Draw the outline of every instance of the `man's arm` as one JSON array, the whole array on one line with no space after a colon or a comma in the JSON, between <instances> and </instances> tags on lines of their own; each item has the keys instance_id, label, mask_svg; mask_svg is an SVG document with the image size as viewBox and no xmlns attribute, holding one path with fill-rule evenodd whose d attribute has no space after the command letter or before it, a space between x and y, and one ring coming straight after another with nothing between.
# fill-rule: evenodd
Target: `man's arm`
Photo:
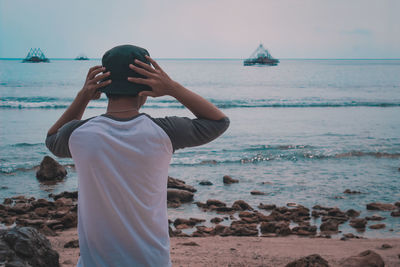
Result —
<instances>
[{"instance_id":1,"label":"man's arm","mask_svg":"<svg viewBox=\"0 0 400 267\"><path fill-rule=\"evenodd\" d=\"M110 84L112 80L108 80L104 82L99 82L103 79L109 76L110 74L109 72L99 75L98 75L106 69L101 66L95 66L90 68L88 73L86 79L85 83L83 87L78 93L74 100L64 113L48 131L47 135L49 136L55 134L63 126L67 123L73 120L80 120L90 100L100 99L101 93L102 92L96 91L100 88Z\"/></svg>"},{"instance_id":2,"label":"man's arm","mask_svg":"<svg viewBox=\"0 0 400 267\"><path fill-rule=\"evenodd\" d=\"M154 68L138 60L134 60L137 66L131 64L130 68L136 72L145 76L147 78L136 78L130 77L127 79L131 82L148 85L152 88L152 91L143 91L138 94L141 96L145 96L158 97L166 95L172 96L186 107L198 118L213 120L220 120L227 117L226 115L210 102L199 95L187 89L178 83L172 80L152 58L148 57L148 59L154 67Z\"/></svg>"}]
</instances>

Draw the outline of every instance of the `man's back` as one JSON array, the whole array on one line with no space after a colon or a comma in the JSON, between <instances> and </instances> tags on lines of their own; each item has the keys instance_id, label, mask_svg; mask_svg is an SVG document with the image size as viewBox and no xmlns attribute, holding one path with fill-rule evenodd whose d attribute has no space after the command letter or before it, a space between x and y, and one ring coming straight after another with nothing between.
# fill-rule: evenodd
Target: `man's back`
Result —
<instances>
[{"instance_id":1,"label":"man's back","mask_svg":"<svg viewBox=\"0 0 400 267\"><path fill-rule=\"evenodd\" d=\"M75 162L79 180L78 227L81 256L79 266L166 266L170 265L169 252L168 221L167 217L166 200L168 168L173 150L170 139L164 131L147 116L140 115L128 121L119 121L103 116L93 118L72 132L69 141L70 152Z\"/></svg>"}]
</instances>

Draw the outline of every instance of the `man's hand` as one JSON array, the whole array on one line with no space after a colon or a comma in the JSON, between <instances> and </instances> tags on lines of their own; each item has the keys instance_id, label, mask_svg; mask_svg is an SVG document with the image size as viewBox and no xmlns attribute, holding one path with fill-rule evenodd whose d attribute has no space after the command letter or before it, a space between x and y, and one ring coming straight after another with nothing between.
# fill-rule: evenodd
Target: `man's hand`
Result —
<instances>
[{"instance_id":1,"label":"man's hand","mask_svg":"<svg viewBox=\"0 0 400 267\"><path fill-rule=\"evenodd\" d=\"M90 68L87 75L85 83L83 87L79 92L71 104L63 114L49 130L47 135L51 135L55 133L64 125L74 119L80 120L90 100L95 100L100 98L101 92L97 91L98 89L107 85L111 83L111 79L101 83L101 80L109 76L110 72L99 74L106 69L101 66L95 66Z\"/></svg>"},{"instance_id":2,"label":"man's hand","mask_svg":"<svg viewBox=\"0 0 400 267\"><path fill-rule=\"evenodd\" d=\"M100 98L101 94L101 92L97 91L98 89L108 85L111 83L111 80L106 80L108 81L101 82L102 80L110 75L110 72L108 72L101 74L105 69L105 68L99 65L98 65L89 69L84 86L83 87L80 92L85 99L90 100L96 100Z\"/></svg>"},{"instance_id":3,"label":"man's hand","mask_svg":"<svg viewBox=\"0 0 400 267\"><path fill-rule=\"evenodd\" d=\"M177 88L176 82L173 81L151 57L145 56L150 62L153 66L153 67L147 64L136 59L135 62L138 66L131 64L129 66L132 70L146 77L147 78L140 78L128 77L128 81L141 84L147 85L152 88L152 91L143 91L139 93L139 96L145 96L158 97L166 95L170 95L173 96L174 89Z\"/></svg>"},{"instance_id":4,"label":"man's hand","mask_svg":"<svg viewBox=\"0 0 400 267\"><path fill-rule=\"evenodd\" d=\"M210 102L199 95L187 89L178 83L172 80L161 68L154 60L147 56L146 57L152 65L152 66L138 60L134 61L138 66L130 64L129 67L136 72L146 77L147 78L140 78L128 77L128 81L135 83L147 85L152 88L152 91L143 91L139 93L139 96L146 96L157 97L167 95L174 97L176 99L193 113L197 117L212 120L219 120L227 116Z\"/></svg>"}]
</instances>

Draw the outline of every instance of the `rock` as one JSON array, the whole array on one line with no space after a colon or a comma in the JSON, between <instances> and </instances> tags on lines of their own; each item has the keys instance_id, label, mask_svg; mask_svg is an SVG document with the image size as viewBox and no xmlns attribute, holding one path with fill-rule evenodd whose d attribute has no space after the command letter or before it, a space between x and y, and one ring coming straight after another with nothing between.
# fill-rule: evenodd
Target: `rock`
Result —
<instances>
[{"instance_id":1,"label":"rock","mask_svg":"<svg viewBox=\"0 0 400 267\"><path fill-rule=\"evenodd\" d=\"M230 235L237 236L258 236L258 233L257 224L249 224L237 223L240 221L236 221L231 224L230 229L232 232L232 234Z\"/></svg>"},{"instance_id":2,"label":"rock","mask_svg":"<svg viewBox=\"0 0 400 267\"><path fill-rule=\"evenodd\" d=\"M343 237L348 239L352 238L359 239L362 237L353 234L351 233L346 233L348 234L343 234Z\"/></svg>"},{"instance_id":3,"label":"rock","mask_svg":"<svg viewBox=\"0 0 400 267\"><path fill-rule=\"evenodd\" d=\"M65 168L55 160L49 156L45 156L40 164L39 170L36 172L36 176L39 181L58 181L63 179L67 174L67 172Z\"/></svg>"},{"instance_id":4,"label":"rock","mask_svg":"<svg viewBox=\"0 0 400 267\"><path fill-rule=\"evenodd\" d=\"M178 218L176 219L175 219L174 223L173 223L175 227L178 227L180 225L186 225L186 227L181 227L179 228L184 229L192 227L197 224L206 221L202 219L191 218L189 219Z\"/></svg>"},{"instance_id":5,"label":"rock","mask_svg":"<svg viewBox=\"0 0 400 267\"><path fill-rule=\"evenodd\" d=\"M180 243L179 244L179 245L188 246L200 246L200 245L193 241L190 242Z\"/></svg>"},{"instance_id":6,"label":"rock","mask_svg":"<svg viewBox=\"0 0 400 267\"><path fill-rule=\"evenodd\" d=\"M182 180L174 178L169 176L168 179L167 188L172 188L184 190L188 191L193 193L197 191L193 186L188 185Z\"/></svg>"},{"instance_id":7,"label":"rock","mask_svg":"<svg viewBox=\"0 0 400 267\"><path fill-rule=\"evenodd\" d=\"M199 185L208 186L210 186L214 184L210 181L206 180L203 180L199 182Z\"/></svg>"},{"instance_id":8,"label":"rock","mask_svg":"<svg viewBox=\"0 0 400 267\"><path fill-rule=\"evenodd\" d=\"M385 244L387 243L383 244L382 244L381 248L384 249L388 249L393 247L389 244Z\"/></svg>"},{"instance_id":9,"label":"rock","mask_svg":"<svg viewBox=\"0 0 400 267\"><path fill-rule=\"evenodd\" d=\"M247 203L243 200L238 200L234 202L232 206L232 209L239 211L249 210L253 210L253 208Z\"/></svg>"},{"instance_id":10,"label":"rock","mask_svg":"<svg viewBox=\"0 0 400 267\"><path fill-rule=\"evenodd\" d=\"M254 190L249 193L252 195L264 195L267 193L259 191L255 190Z\"/></svg>"},{"instance_id":11,"label":"rock","mask_svg":"<svg viewBox=\"0 0 400 267\"><path fill-rule=\"evenodd\" d=\"M270 210L272 210L276 208L276 205L274 204L266 204L260 203L258 206L259 209Z\"/></svg>"},{"instance_id":12,"label":"rock","mask_svg":"<svg viewBox=\"0 0 400 267\"><path fill-rule=\"evenodd\" d=\"M400 211L393 211L392 213L391 211L391 216L394 217L400 217Z\"/></svg>"},{"instance_id":13,"label":"rock","mask_svg":"<svg viewBox=\"0 0 400 267\"><path fill-rule=\"evenodd\" d=\"M366 205L367 210L374 210L387 211L391 211L396 209L396 205L395 207L393 204L387 203L382 203L376 202L374 203L370 203Z\"/></svg>"},{"instance_id":14,"label":"rock","mask_svg":"<svg viewBox=\"0 0 400 267\"><path fill-rule=\"evenodd\" d=\"M286 265L286 267L329 267L329 266L328 262L319 255L317 254L313 254L308 256L300 258L300 259L293 261Z\"/></svg>"},{"instance_id":15,"label":"rock","mask_svg":"<svg viewBox=\"0 0 400 267\"><path fill-rule=\"evenodd\" d=\"M30 266L34 267L47 266L59 267L59 254L54 250L52 248L49 240L35 229L30 227L16 227L9 230L0 230L0 252L2 264L12 267L23 266Z\"/></svg>"},{"instance_id":16,"label":"rock","mask_svg":"<svg viewBox=\"0 0 400 267\"><path fill-rule=\"evenodd\" d=\"M386 224L373 224L375 225L370 225L369 228L372 229L382 229L386 227Z\"/></svg>"},{"instance_id":17,"label":"rock","mask_svg":"<svg viewBox=\"0 0 400 267\"><path fill-rule=\"evenodd\" d=\"M288 207L298 207L298 205L297 204L293 202L290 202L286 204Z\"/></svg>"},{"instance_id":18,"label":"rock","mask_svg":"<svg viewBox=\"0 0 400 267\"><path fill-rule=\"evenodd\" d=\"M75 199L74 200L78 198L78 191L68 192L69 191L65 191L56 195L52 194L47 195L55 200L58 200L60 198Z\"/></svg>"},{"instance_id":19,"label":"rock","mask_svg":"<svg viewBox=\"0 0 400 267\"><path fill-rule=\"evenodd\" d=\"M346 259L344 261L341 265L343 267L384 267L385 265L383 260L381 256L375 252L370 250L365 250L367 251L362 252L356 256L353 256Z\"/></svg>"},{"instance_id":20,"label":"rock","mask_svg":"<svg viewBox=\"0 0 400 267\"><path fill-rule=\"evenodd\" d=\"M71 212L65 215L65 216L61 218L61 222L65 228L68 228L77 227L77 216L76 212Z\"/></svg>"},{"instance_id":21,"label":"rock","mask_svg":"<svg viewBox=\"0 0 400 267\"><path fill-rule=\"evenodd\" d=\"M224 184L228 184L239 183L239 180L235 179L234 179L228 175L224 175L226 176L223 176L223 182Z\"/></svg>"},{"instance_id":22,"label":"rock","mask_svg":"<svg viewBox=\"0 0 400 267\"><path fill-rule=\"evenodd\" d=\"M265 234L268 233L274 233L285 236L290 234L292 233L289 227L289 223L285 222L262 222L260 226L261 233Z\"/></svg>"},{"instance_id":23,"label":"rock","mask_svg":"<svg viewBox=\"0 0 400 267\"><path fill-rule=\"evenodd\" d=\"M337 232L338 230L339 222L335 220L331 219L332 220L328 220L322 223L321 222L320 229L322 231L330 231Z\"/></svg>"},{"instance_id":24,"label":"rock","mask_svg":"<svg viewBox=\"0 0 400 267\"><path fill-rule=\"evenodd\" d=\"M3 202L4 205L11 205L13 202L14 201L10 198L5 198Z\"/></svg>"},{"instance_id":25,"label":"rock","mask_svg":"<svg viewBox=\"0 0 400 267\"><path fill-rule=\"evenodd\" d=\"M184 203L189 202L193 200L194 194L191 192L185 190L177 189L167 189L167 196L168 204L173 203L180 205L182 203Z\"/></svg>"},{"instance_id":26,"label":"rock","mask_svg":"<svg viewBox=\"0 0 400 267\"><path fill-rule=\"evenodd\" d=\"M219 217L215 217L211 219L210 222L213 223L217 224L223 221L223 219Z\"/></svg>"},{"instance_id":27,"label":"rock","mask_svg":"<svg viewBox=\"0 0 400 267\"><path fill-rule=\"evenodd\" d=\"M357 211L353 209L348 209L350 210L347 210L345 214L348 216L353 218L356 217L360 216L360 212Z\"/></svg>"},{"instance_id":28,"label":"rock","mask_svg":"<svg viewBox=\"0 0 400 267\"><path fill-rule=\"evenodd\" d=\"M38 207L40 208L36 208L34 211L35 214L41 217L47 217L48 215L48 209L44 207Z\"/></svg>"},{"instance_id":29,"label":"rock","mask_svg":"<svg viewBox=\"0 0 400 267\"><path fill-rule=\"evenodd\" d=\"M218 200L212 199L210 199L206 201L206 204L209 208L210 206L221 207L225 207L226 205L227 204L223 202Z\"/></svg>"},{"instance_id":30,"label":"rock","mask_svg":"<svg viewBox=\"0 0 400 267\"><path fill-rule=\"evenodd\" d=\"M79 248L79 240L72 240L64 244L64 248Z\"/></svg>"},{"instance_id":31,"label":"rock","mask_svg":"<svg viewBox=\"0 0 400 267\"><path fill-rule=\"evenodd\" d=\"M347 189L342 193L349 194L361 194L361 192L359 191L353 191L349 189Z\"/></svg>"},{"instance_id":32,"label":"rock","mask_svg":"<svg viewBox=\"0 0 400 267\"><path fill-rule=\"evenodd\" d=\"M363 218L355 218L350 221L350 226L357 229L365 229L366 223L367 225L367 220Z\"/></svg>"},{"instance_id":33,"label":"rock","mask_svg":"<svg viewBox=\"0 0 400 267\"><path fill-rule=\"evenodd\" d=\"M400 201L396 202L395 201L394 205L399 208L400 208Z\"/></svg>"},{"instance_id":34,"label":"rock","mask_svg":"<svg viewBox=\"0 0 400 267\"><path fill-rule=\"evenodd\" d=\"M365 217L366 220L377 221L385 220L386 218L381 216L377 214L375 214L370 217Z\"/></svg>"}]
</instances>

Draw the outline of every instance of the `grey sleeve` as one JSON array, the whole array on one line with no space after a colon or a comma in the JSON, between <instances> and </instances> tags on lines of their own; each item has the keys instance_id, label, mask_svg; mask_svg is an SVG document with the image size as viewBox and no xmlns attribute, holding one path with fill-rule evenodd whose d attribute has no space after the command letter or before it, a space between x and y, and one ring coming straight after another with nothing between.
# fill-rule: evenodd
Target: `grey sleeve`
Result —
<instances>
[{"instance_id":1,"label":"grey sleeve","mask_svg":"<svg viewBox=\"0 0 400 267\"><path fill-rule=\"evenodd\" d=\"M204 119L192 119L185 117L166 117L164 118L152 118L152 120L162 128L166 132L170 139L174 150L181 149L186 147L190 147L197 146L208 143L215 139L223 133L228 127L230 122L228 117L216 121Z\"/></svg>"},{"instance_id":2,"label":"grey sleeve","mask_svg":"<svg viewBox=\"0 0 400 267\"><path fill-rule=\"evenodd\" d=\"M46 137L45 143L47 147L54 155L58 157L71 158L71 155L68 142L71 135L74 130L89 120L89 119L85 120L73 120L69 122L64 125L55 133Z\"/></svg>"}]
</instances>

